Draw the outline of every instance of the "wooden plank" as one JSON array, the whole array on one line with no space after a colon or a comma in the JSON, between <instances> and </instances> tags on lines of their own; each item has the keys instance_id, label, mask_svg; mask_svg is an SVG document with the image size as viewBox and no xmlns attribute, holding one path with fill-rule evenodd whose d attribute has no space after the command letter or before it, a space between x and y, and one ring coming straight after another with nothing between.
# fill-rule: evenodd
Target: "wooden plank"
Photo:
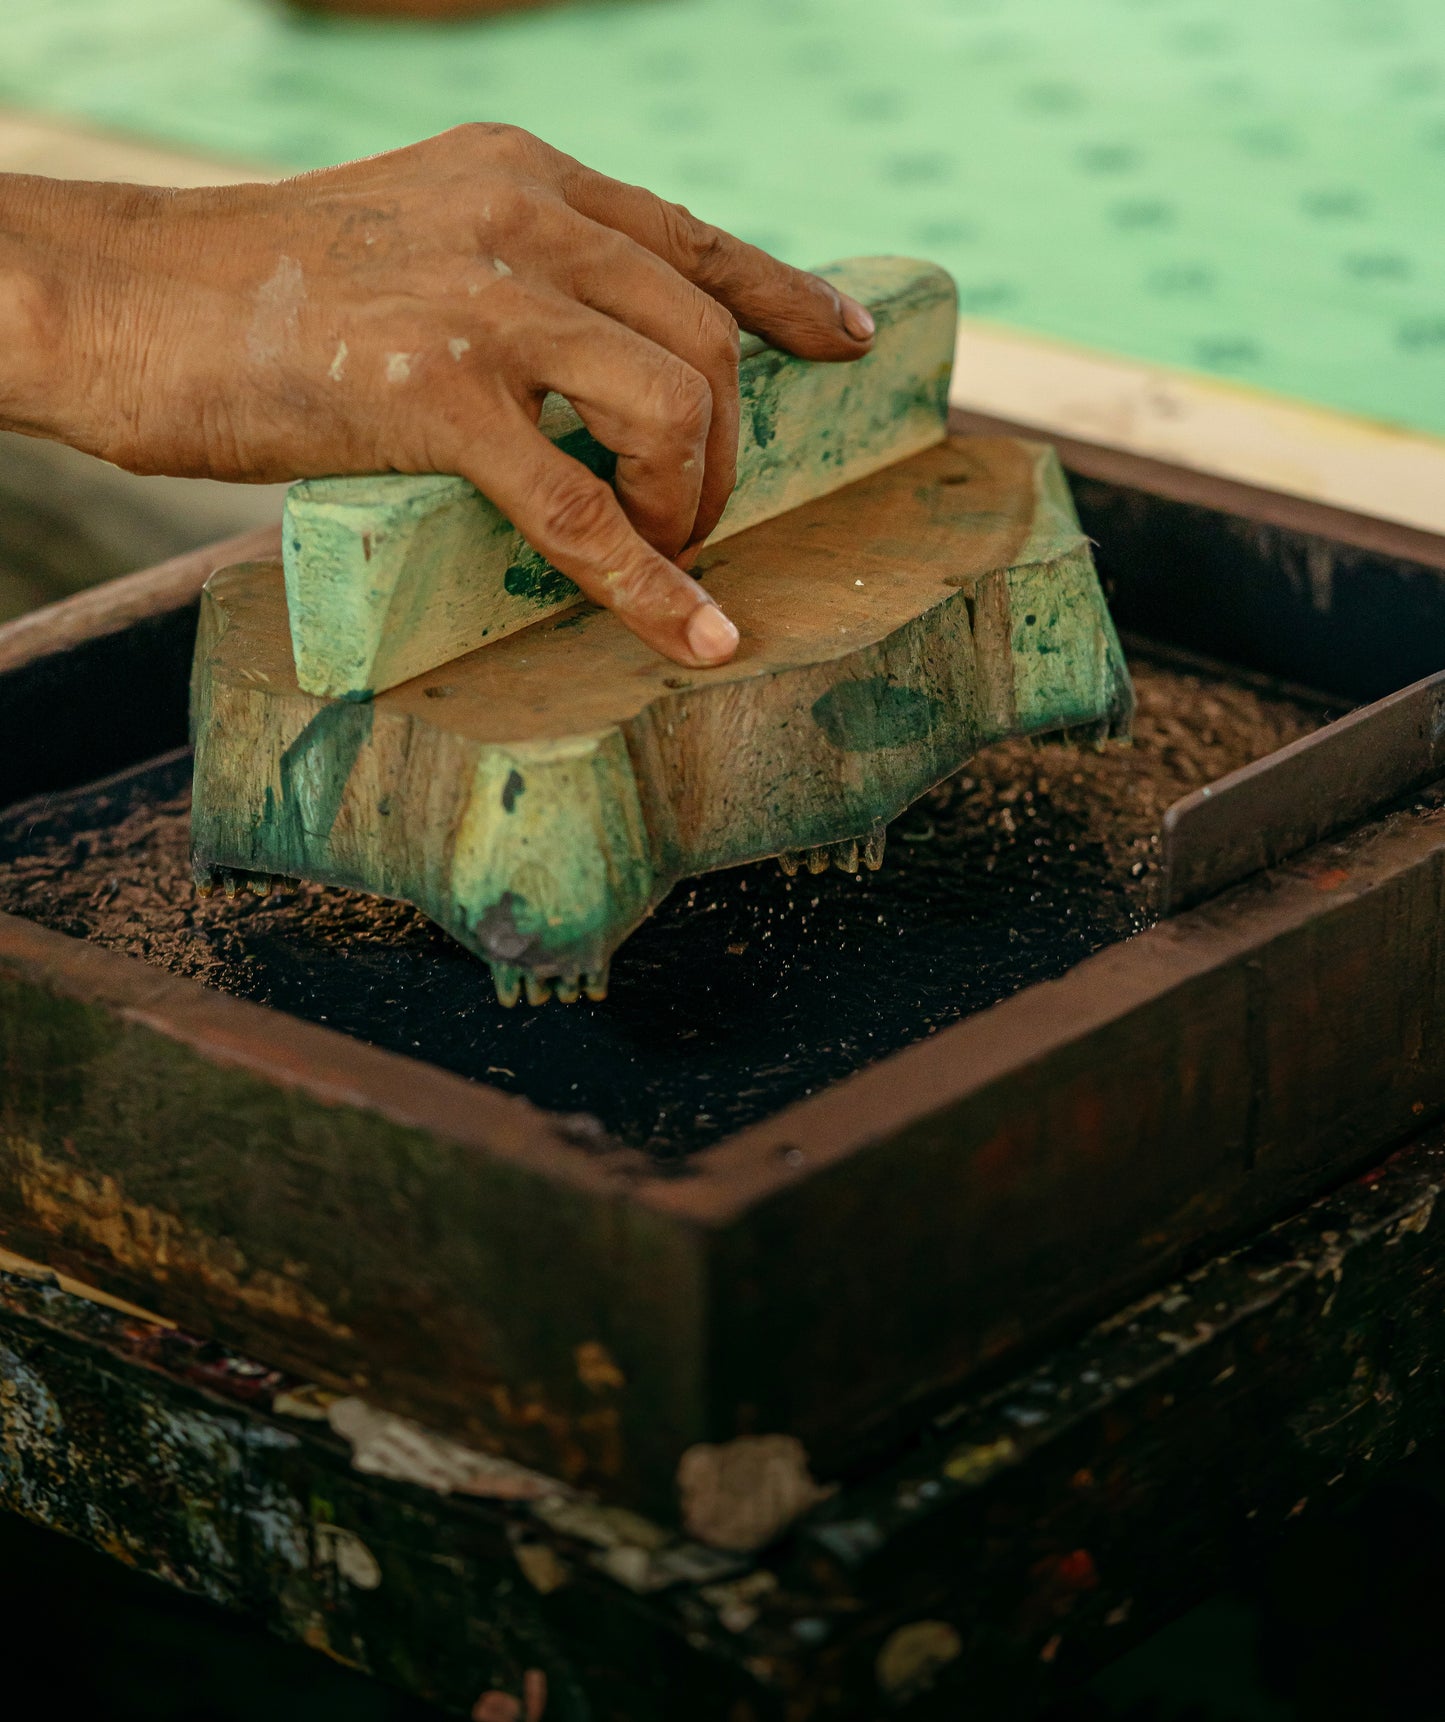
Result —
<instances>
[{"instance_id":1,"label":"wooden plank","mask_svg":"<svg viewBox=\"0 0 1445 1722\"><path fill-rule=\"evenodd\" d=\"M1438 1433L1445 1271L1445 1149L1438 1131L1246 1247L1150 1294L988 1393L951 1403L900 1458L855 1481L763 1556L720 1560L633 1516L579 1504L559 1482L532 1497L479 1453L470 1477L456 1451L413 1426L403 1447L356 1439L378 1421L247 1355L147 1323L50 1283L37 1268L0 1269L0 1503L463 1716L490 1690L521 1700L529 1673L546 1677L548 1722L785 1722L871 1722L880 1712L917 1720L965 1711L983 1722L1034 1715L1218 1582L1239 1557L1260 1554L1286 1524L1345 1501Z\"/></svg>"},{"instance_id":2,"label":"wooden plank","mask_svg":"<svg viewBox=\"0 0 1445 1722\"><path fill-rule=\"evenodd\" d=\"M1445 570L1445 536L1430 529L1403 523L1360 509L1277 490L1244 478L1217 474L1088 438L1050 430L1023 417L977 411L951 403L950 426L956 435L1005 435L1045 440L1055 449L1069 474L1105 484L1125 493L1135 492L1272 527L1303 538L1357 548L1403 563Z\"/></svg>"},{"instance_id":3,"label":"wooden plank","mask_svg":"<svg viewBox=\"0 0 1445 1722\"><path fill-rule=\"evenodd\" d=\"M883 825L987 742L1010 734L1126 728L1133 695L1116 638L1053 456L1036 446L995 439L949 442L755 528L708 555L708 578L744 636L737 659L716 670L681 675L607 613L593 610L541 623L367 702L325 702L297 689L279 572L263 566L226 571L208 584L196 660L194 856L204 881L213 870L337 883L411 902L492 966L499 999L545 1001L555 976L559 998L603 997L612 952L681 878L784 852L811 851L810 866L878 864Z\"/></svg>"},{"instance_id":4,"label":"wooden plank","mask_svg":"<svg viewBox=\"0 0 1445 1722\"><path fill-rule=\"evenodd\" d=\"M531 548L504 515L462 477L393 475L303 480L287 497L285 531L286 590L297 682L309 694L358 699L381 692L578 603L577 588ZM808 362L744 337L739 375L742 408L737 486L710 544L717 543L943 440L957 295L951 277L934 266L902 258L861 258L820 271L872 311L878 331L869 354L850 365ZM540 429L591 471L610 478L616 458L593 439L569 404L553 395L544 408Z\"/></svg>"},{"instance_id":5,"label":"wooden plank","mask_svg":"<svg viewBox=\"0 0 1445 1722\"><path fill-rule=\"evenodd\" d=\"M0 630L0 677L56 653L72 653L78 648L181 611L195 613L203 586L215 571L233 563L277 554L280 546L280 523L205 546L100 588L85 591L17 619Z\"/></svg>"},{"instance_id":6,"label":"wooden plank","mask_svg":"<svg viewBox=\"0 0 1445 1722\"><path fill-rule=\"evenodd\" d=\"M896 1632L939 1619L955 1633L956 1651L919 1707L928 1716L1018 1717L1039 1714L1099 1665L1215 1587L1234 1562L1257 1557L1286 1525L1341 1504L1363 1484L1438 1438L1442 1373L1438 1329L1445 1240L1439 1207L1445 1151L1438 1128L1372 1171L1248 1243L1152 1293L989 1393L949 1409L916 1451L811 1514L779 1574L785 1592L806 1572L823 1593L847 1598L865 1619L884 1609ZM850 1671L860 1681L870 1672L861 1656Z\"/></svg>"},{"instance_id":7,"label":"wooden plank","mask_svg":"<svg viewBox=\"0 0 1445 1722\"><path fill-rule=\"evenodd\" d=\"M1029 434L1080 441L1434 533L1445 533L1445 438L1379 422L1172 367L1082 348L1066 342L967 318L960 320L951 404L962 412L1028 425Z\"/></svg>"},{"instance_id":8,"label":"wooden plank","mask_svg":"<svg viewBox=\"0 0 1445 1722\"><path fill-rule=\"evenodd\" d=\"M1164 907L1168 913L1195 905L1262 868L1270 867L1339 830L1355 826L1417 789L1445 775L1445 671L1332 722L1323 729L1182 798L1166 811L1161 833L1165 873Z\"/></svg>"},{"instance_id":9,"label":"wooden plank","mask_svg":"<svg viewBox=\"0 0 1445 1722\"><path fill-rule=\"evenodd\" d=\"M1064 465L1120 628L1352 699L1376 700L1440 669L1438 642L1445 627L1445 538L1071 439L1052 439ZM1035 434L1014 423L956 412L951 419L956 434Z\"/></svg>"},{"instance_id":10,"label":"wooden plank","mask_svg":"<svg viewBox=\"0 0 1445 1722\"><path fill-rule=\"evenodd\" d=\"M186 732L186 681L193 652L200 589L216 568L238 558L277 553L280 535L279 523L179 557L150 570L127 576L32 612L0 628L0 804L9 805L36 793L73 786L183 743ZM103 716L76 695L81 689L103 687L114 690Z\"/></svg>"},{"instance_id":11,"label":"wooden plank","mask_svg":"<svg viewBox=\"0 0 1445 1722\"><path fill-rule=\"evenodd\" d=\"M0 584L0 619L7 620L112 578L146 568L216 541L280 523L285 486L231 484L206 479L139 476L58 442L0 430Z\"/></svg>"},{"instance_id":12,"label":"wooden plank","mask_svg":"<svg viewBox=\"0 0 1445 1722\"><path fill-rule=\"evenodd\" d=\"M0 930L0 1131L0 1227L8 1247L167 1317L184 1308L193 1325L345 1391L388 1375L381 1398L532 1465L615 1489L639 1466L667 1477L700 1427L696 1377L701 1326L697 1241L668 1217L655 1219L628 1199L640 1156L590 1156L569 1144L564 1125L520 1101L26 924L8 919ZM624 1391L593 1392L579 1371L579 1347L627 1359Z\"/></svg>"},{"instance_id":13,"label":"wooden plank","mask_svg":"<svg viewBox=\"0 0 1445 1722\"><path fill-rule=\"evenodd\" d=\"M181 187L196 187L268 180L277 177L274 170L202 156L66 120L0 107L0 172L35 174L49 177Z\"/></svg>"}]
</instances>

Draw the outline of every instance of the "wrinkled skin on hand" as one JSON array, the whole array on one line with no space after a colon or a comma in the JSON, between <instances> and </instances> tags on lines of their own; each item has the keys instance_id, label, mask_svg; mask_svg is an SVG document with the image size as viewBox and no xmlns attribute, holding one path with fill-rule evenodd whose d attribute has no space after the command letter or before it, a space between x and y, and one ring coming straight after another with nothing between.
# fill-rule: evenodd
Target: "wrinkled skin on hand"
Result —
<instances>
[{"instance_id":1,"label":"wrinkled skin on hand","mask_svg":"<svg viewBox=\"0 0 1445 1722\"><path fill-rule=\"evenodd\" d=\"M274 184L174 191L0 179L0 328L18 229L23 299L48 366L17 382L0 372L0 423L70 442L135 471L253 481L383 471L459 473L492 499L542 553L658 650L692 667L726 661L737 633L683 568L719 519L734 482L739 413L738 326L808 358L845 361L866 353L873 328L867 313L817 278L791 268L641 189L601 176L516 128L480 125L463 127L408 149ZM554 447L535 426L547 391L564 394L599 441L618 454L615 490Z\"/></svg>"}]
</instances>

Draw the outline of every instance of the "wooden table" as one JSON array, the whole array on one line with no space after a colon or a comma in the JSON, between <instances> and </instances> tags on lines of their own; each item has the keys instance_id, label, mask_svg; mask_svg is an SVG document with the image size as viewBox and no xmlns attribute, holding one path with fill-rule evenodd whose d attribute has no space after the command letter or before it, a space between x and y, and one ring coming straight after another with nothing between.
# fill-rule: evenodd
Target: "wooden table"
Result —
<instances>
[{"instance_id":1,"label":"wooden table","mask_svg":"<svg viewBox=\"0 0 1445 1722\"><path fill-rule=\"evenodd\" d=\"M1445 1137L1434 1130L1340 1192L1133 1305L990 1393L963 1399L924 1428L918 1448L843 1490L770 1557L727 1562L679 1544L658 1551L644 1523L602 1508L438 1492L453 1456L416 1436L348 1447L295 1379L8 1258L0 1272L0 1495L11 1508L464 1715L489 1690L522 1696L532 1669L546 1674L548 1722L815 1716L1027 1716L1197 1599L1247 1548L1311 1509L1341 1501L1439 1433L1445 1226L1435 1208L1445 1182ZM373 1464L419 1480L367 1474Z\"/></svg>"}]
</instances>

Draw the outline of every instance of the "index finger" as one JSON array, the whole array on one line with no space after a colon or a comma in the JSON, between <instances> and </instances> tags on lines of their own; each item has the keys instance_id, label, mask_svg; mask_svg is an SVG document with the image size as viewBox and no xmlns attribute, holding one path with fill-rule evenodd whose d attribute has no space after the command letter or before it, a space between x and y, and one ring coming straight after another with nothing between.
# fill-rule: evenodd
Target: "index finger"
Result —
<instances>
[{"instance_id":1,"label":"index finger","mask_svg":"<svg viewBox=\"0 0 1445 1722\"><path fill-rule=\"evenodd\" d=\"M503 434L478 444L457 467L511 520L527 541L596 603L612 610L629 629L659 652L690 668L712 667L728 661L738 648L738 631L700 585L641 538L627 518L612 488L551 442L518 410Z\"/></svg>"},{"instance_id":2,"label":"index finger","mask_svg":"<svg viewBox=\"0 0 1445 1722\"><path fill-rule=\"evenodd\" d=\"M742 327L801 357L824 360L851 360L867 352L875 329L868 310L817 276L795 268L641 188L577 166L563 177L562 189L570 206L591 219L628 235L727 307Z\"/></svg>"}]
</instances>

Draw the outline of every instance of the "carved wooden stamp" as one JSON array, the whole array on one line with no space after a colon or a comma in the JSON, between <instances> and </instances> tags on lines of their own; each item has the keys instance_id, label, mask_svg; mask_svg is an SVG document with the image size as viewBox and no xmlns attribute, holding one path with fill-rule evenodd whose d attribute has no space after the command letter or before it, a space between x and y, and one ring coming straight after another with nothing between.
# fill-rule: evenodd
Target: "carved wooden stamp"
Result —
<instances>
[{"instance_id":1,"label":"carved wooden stamp","mask_svg":"<svg viewBox=\"0 0 1445 1722\"><path fill-rule=\"evenodd\" d=\"M574 606L370 699L328 700L298 687L280 565L255 563L216 574L205 592L193 687L195 760L194 857L202 885L298 876L410 901L490 964L500 1000L602 997L612 952L681 877L778 854L787 866L877 865L885 823L991 739L1074 727L1098 733L1126 724L1133 693L1085 541L1052 450L1008 438L953 438L709 548L697 571L742 631L738 658L719 669L686 672L656 655L606 612Z\"/></svg>"}]
</instances>

